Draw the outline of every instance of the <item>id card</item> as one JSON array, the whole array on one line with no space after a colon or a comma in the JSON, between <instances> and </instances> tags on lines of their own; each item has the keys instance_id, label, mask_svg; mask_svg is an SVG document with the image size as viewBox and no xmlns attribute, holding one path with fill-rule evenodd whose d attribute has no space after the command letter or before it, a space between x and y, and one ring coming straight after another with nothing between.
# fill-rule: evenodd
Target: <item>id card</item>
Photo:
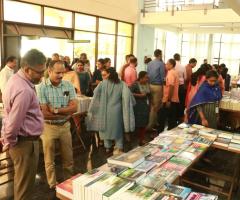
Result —
<instances>
[{"instance_id":1,"label":"id card","mask_svg":"<svg viewBox=\"0 0 240 200\"><path fill-rule=\"evenodd\" d=\"M218 105L215 109L216 114L220 113L219 112L219 108Z\"/></svg>"}]
</instances>

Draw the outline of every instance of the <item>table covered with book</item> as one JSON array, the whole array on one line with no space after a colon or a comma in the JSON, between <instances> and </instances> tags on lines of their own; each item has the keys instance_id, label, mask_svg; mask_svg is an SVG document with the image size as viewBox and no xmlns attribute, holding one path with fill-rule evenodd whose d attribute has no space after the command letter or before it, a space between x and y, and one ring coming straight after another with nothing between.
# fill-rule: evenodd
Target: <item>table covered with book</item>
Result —
<instances>
[{"instance_id":1,"label":"table covered with book","mask_svg":"<svg viewBox=\"0 0 240 200\"><path fill-rule=\"evenodd\" d=\"M197 125L190 127L184 123L178 128L162 133L147 145L142 147L138 147L126 153L117 156L109 157L108 163L90 172L78 176L71 179L71 181L67 180L68 183L64 182L57 186L57 194L61 196L66 192L65 187L71 188L68 193L67 199L81 200L114 199L153 199L164 200L177 199L198 200L202 197L207 196L209 200L216 200L217 196L213 195L193 192L190 188L176 185L178 180L182 178L185 173L196 163L212 145L216 148L221 146L221 140L228 138L228 142L223 149L234 152L240 153L240 136L225 132L207 128ZM227 195L231 198L231 193ZM235 184L235 180L231 183Z\"/></svg>"}]
</instances>

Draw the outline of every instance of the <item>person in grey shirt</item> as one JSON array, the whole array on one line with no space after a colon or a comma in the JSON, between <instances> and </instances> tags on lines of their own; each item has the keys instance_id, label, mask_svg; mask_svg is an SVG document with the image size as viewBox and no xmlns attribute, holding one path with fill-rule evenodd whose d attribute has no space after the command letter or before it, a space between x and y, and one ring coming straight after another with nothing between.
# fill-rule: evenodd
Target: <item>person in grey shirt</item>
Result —
<instances>
[{"instance_id":1,"label":"person in grey shirt","mask_svg":"<svg viewBox=\"0 0 240 200\"><path fill-rule=\"evenodd\" d=\"M149 62L147 68L147 72L149 76L150 83L151 101L151 109L149 119L149 123L147 127L148 130L152 129L156 124L157 126L157 114L160 108L162 103L163 91L163 86L165 79L165 65L162 60L162 52L160 49L156 49L154 52L155 59L153 61Z\"/></svg>"}]
</instances>

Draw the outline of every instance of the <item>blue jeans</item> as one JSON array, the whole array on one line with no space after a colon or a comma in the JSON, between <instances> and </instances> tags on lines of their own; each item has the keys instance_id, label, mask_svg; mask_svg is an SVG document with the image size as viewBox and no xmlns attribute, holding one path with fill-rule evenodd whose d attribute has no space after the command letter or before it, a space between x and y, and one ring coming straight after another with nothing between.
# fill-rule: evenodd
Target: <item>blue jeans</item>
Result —
<instances>
[{"instance_id":1,"label":"blue jeans","mask_svg":"<svg viewBox=\"0 0 240 200\"><path fill-rule=\"evenodd\" d=\"M117 148L122 149L123 149L123 137L118 138L120 139L115 140L115 144ZM105 148L111 148L112 146L112 140L106 140L108 139L104 140L104 144Z\"/></svg>"}]
</instances>

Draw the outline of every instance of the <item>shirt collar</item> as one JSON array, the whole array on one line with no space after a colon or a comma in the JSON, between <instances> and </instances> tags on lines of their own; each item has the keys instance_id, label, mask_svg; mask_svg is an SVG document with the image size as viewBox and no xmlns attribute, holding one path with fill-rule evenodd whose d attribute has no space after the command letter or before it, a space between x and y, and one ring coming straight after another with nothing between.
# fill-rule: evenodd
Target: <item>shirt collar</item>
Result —
<instances>
[{"instance_id":1,"label":"shirt collar","mask_svg":"<svg viewBox=\"0 0 240 200\"><path fill-rule=\"evenodd\" d=\"M5 65L5 68L12 72L14 72L14 70L7 65Z\"/></svg>"},{"instance_id":2,"label":"shirt collar","mask_svg":"<svg viewBox=\"0 0 240 200\"><path fill-rule=\"evenodd\" d=\"M46 81L46 85L54 87L61 87L63 83L61 80L61 82L58 86L54 86L51 82L49 77Z\"/></svg>"},{"instance_id":3,"label":"shirt collar","mask_svg":"<svg viewBox=\"0 0 240 200\"><path fill-rule=\"evenodd\" d=\"M21 78L27 82L30 87L34 89L35 87L35 86L26 76L22 70L21 68L17 73Z\"/></svg>"}]
</instances>

